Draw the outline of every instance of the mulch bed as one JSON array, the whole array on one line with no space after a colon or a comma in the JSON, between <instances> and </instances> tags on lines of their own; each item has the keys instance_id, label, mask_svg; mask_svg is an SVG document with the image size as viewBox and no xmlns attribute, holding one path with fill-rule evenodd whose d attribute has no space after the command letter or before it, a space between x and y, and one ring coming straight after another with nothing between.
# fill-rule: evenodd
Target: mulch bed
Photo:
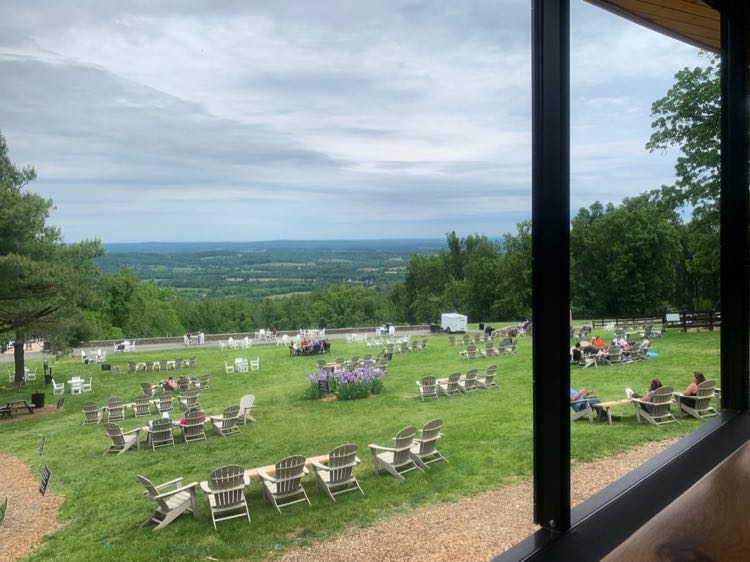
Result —
<instances>
[{"instance_id":1,"label":"mulch bed","mask_svg":"<svg viewBox=\"0 0 750 562\"><path fill-rule=\"evenodd\" d=\"M49 489L43 498L39 493L39 474L29 472L29 466L14 456L0 453L0 501L7 496L8 504L4 521L0 526L0 562L14 561L29 554L45 534L55 531L61 527L57 520L57 515L64 498L52 495ZM23 419L27 416L19 416Z\"/></svg>"}]
</instances>

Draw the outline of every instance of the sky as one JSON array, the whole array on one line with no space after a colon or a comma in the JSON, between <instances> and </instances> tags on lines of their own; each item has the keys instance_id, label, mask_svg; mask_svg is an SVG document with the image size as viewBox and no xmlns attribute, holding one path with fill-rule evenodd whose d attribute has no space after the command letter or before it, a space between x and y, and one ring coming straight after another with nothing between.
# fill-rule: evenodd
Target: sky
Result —
<instances>
[{"instance_id":1,"label":"sky","mask_svg":"<svg viewBox=\"0 0 750 562\"><path fill-rule=\"evenodd\" d=\"M15 165L34 165L39 178L27 188L55 201L50 221L61 228L67 242L96 238L104 242L402 238L442 238L446 232L500 236L531 215L531 79L530 0L349 0L257 0L76 1L28 0L0 5L0 127ZM670 88L676 70L705 63L697 49L630 23L579 0L571 2L571 210L599 201L614 202L673 181L675 152L649 154L644 147L651 132L650 105Z\"/></svg>"}]
</instances>

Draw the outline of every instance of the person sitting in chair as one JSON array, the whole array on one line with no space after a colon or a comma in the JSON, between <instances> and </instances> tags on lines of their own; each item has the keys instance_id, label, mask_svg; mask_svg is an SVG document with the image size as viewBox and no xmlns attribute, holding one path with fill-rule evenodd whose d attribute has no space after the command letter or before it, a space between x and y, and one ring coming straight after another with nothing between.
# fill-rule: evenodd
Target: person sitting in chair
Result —
<instances>
[{"instance_id":1,"label":"person sitting in chair","mask_svg":"<svg viewBox=\"0 0 750 562\"><path fill-rule=\"evenodd\" d=\"M592 389L586 390L585 389L577 390L571 387L570 390L570 399L571 405L575 411L580 412L586 408L587 401L589 405L592 409L595 404L599 404L601 401L595 397ZM599 409L598 417L600 421L608 421L607 415L604 409Z\"/></svg>"},{"instance_id":2,"label":"person sitting in chair","mask_svg":"<svg viewBox=\"0 0 750 562\"><path fill-rule=\"evenodd\" d=\"M629 388L626 389L626 394L628 399L635 398L648 402L652 402L656 391L663 386L659 378L653 378L649 386L649 389L646 395L642 396L634 392ZM652 404L640 404L641 408L650 414L652 409Z\"/></svg>"},{"instance_id":3,"label":"person sitting in chair","mask_svg":"<svg viewBox=\"0 0 750 562\"><path fill-rule=\"evenodd\" d=\"M582 359L583 355L583 351L581 347L581 342L577 342L570 350L571 360L572 363L579 363Z\"/></svg>"}]
</instances>

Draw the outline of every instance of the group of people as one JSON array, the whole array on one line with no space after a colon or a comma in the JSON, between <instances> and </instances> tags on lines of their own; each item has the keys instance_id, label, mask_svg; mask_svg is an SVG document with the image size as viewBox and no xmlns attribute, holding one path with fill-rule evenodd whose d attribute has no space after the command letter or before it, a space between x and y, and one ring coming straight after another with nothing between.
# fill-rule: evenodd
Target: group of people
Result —
<instances>
[{"instance_id":1,"label":"group of people","mask_svg":"<svg viewBox=\"0 0 750 562\"><path fill-rule=\"evenodd\" d=\"M292 340L289 346L290 355L309 355L321 353L328 353L330 350L330 343L327 338L321 340L308 338L304 338L298 344L297 340Z\"/></svg>"},{"instance_id":2,"label":"group of people","mask_svg":"<svg viewBox=\"0 0 750 562\"><path fill-rule=\"evenodd\" d=\"M602 403L595 395L592 389L583 389L577 390L571 387L570 390L570 399L571 405L575 411L580 411L586 408L587 402L592 409L596 404ZM629 388L625 390L628 399L635 398L645 402L653 402L654 396L657 390L663 386L662 382L657 377L650 381L649 387L645 394L641 395ZM682 396L696 396L698 392L698 386L706 380L704 374L699 371L692 371L692 379L690 383L682 394ZM607 415L603 408L599 408L598 414L600 421L607 421ZM646 412L651 413L652 405L643 403L639 406Z\"/></svg>"},{"instance_id":3,"label":"group of people","mask_svg":"<svg viewBox=\"0 0 750 562\"><path fill-rule=\"evenodd\" d=\"M609 364L608 356L611 348L597 335L584 345L579 341L570 349L571 362L575 363L579 363L583 360L584 356L594 356L597 362ZM651 343L648 337L644 336L638 343L632 342L629 335L622 336L619 333L613 340L611 347L618 348L622 353L622 362L627 363L632 362L631 353L645 354L650 348Z\"/></svg>"}]
</instances>

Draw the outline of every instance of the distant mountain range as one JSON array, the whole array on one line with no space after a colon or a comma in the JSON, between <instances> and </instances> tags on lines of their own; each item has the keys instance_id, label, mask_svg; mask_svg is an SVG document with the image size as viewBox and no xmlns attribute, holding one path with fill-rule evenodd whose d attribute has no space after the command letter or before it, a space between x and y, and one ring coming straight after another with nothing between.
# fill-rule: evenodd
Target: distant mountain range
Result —
<instances>
[{"instance_id":1,"label":"distant mountain range","mask_svg":"<svg viewBox=\"0 0 750 562\"><path fill-rule=\"evenodd\" d=\"M365 250L396 249L402 250L406 248L412 249L416 252L432 252L445 247L445 238L441 239L383 239L361 240L283 240L239 242L235 241L219 242L157 242L108 243L103 244L108 253L161 253L165 254L228 251L233 252L250 252L260 250L316 249L333 250L352 250L361 249Z\"/></svg>"}]
</instances>

